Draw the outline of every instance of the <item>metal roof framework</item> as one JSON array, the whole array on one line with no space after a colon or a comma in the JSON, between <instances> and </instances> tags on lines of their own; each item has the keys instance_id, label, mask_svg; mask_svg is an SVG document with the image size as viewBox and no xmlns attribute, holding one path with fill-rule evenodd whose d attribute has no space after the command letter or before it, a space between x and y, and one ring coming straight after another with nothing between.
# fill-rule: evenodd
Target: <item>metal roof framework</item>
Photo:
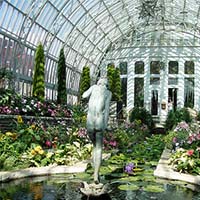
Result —
<instances>
[{"instance_id":1,"label":"metal roof framework","mask_svg":"<svg viewBox=\"0 0 200 200\"><path fill-rule=\"evenodd\" d=\"M8 64L17 73L19 78L27 81L31 81L30 76L32 72L33 58L37 45L41 42L44 46L46 57L46 80L48 87L52 89L56 83L56 64L59 54L61 48L64 46L68 71L67 76L67 87L72 92L78 92L80 74L84 66L87 65L91 68L91 73L94 77L98 74L99 68L102 61L110 50L116 49L120 49L125 45L131 46L135 45L135 39L141 37L144 39L149 37L149 33L155 33L155 39L158 32L166 33L172 30L179 37L199 39L200 35L200 0L0 0L0 38L2 42L0 44L0 63L2 67ZM122 57L126 57L126 53L122 55L124 51L119 51ZM138 45L144 45L141 39Z\"/></svg>"}]
</instances>

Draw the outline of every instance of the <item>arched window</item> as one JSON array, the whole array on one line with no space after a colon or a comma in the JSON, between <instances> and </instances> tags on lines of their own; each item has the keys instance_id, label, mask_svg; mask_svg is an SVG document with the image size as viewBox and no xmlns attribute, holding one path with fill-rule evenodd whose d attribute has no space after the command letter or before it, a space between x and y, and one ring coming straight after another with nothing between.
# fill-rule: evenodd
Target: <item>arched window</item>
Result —
<instances>
[{"instance_id":1,"label":"arched window","mask_svg":"<svg viewBox=\"0 0 200 200\"><path fill-rule=\"evenodd\" d=\"M185 74L194 74L194 62L192 61L186 61L184 66L184 70Z\"/></svg>"},{"instance_id":2,"label":"arched window","mask_svg":"<svg viewBox=\"0 0 200 200\"><path fill-rule=\"evenodd\" d=\"M144 62L142 61L136 61L135 64L135 74L144 74Z\"/></svg>"},{"instance_id":3,"label":"arched window","mask_svg":"<svg viewBox=\"0 0 200 200\"><path fill-rule=\"evenodd\" d=\"M178 74L178 62L176 61L169 61L168 68L168 73L171 74Z\"/></svg>"}]
</instances>

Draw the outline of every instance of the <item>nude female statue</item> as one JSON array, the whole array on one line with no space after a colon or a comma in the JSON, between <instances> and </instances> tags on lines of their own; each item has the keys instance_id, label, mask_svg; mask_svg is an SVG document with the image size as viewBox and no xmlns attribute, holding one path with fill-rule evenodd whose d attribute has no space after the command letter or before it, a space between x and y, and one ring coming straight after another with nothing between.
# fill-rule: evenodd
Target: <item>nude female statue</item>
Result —
<instances>
[{"instance_id":1,"label":"nude female statue","mask_svg":"<svg viewBox=\"0 0 200 200\"><path fill-rule=\"evenodd\" d=\"M105 78L100 78L97 84L91 86L88 90L83 93L82 97L85 98L89 98L88 108L87 119L87 131L91 140L93 144L93 152L94 174L94 181L95 183L99 183L99 173L102 157L102 153L103 133L107 127L109 115L109 110L112 93L107 89L108 83L107 79Z\"/></svg>"}]
</instances>

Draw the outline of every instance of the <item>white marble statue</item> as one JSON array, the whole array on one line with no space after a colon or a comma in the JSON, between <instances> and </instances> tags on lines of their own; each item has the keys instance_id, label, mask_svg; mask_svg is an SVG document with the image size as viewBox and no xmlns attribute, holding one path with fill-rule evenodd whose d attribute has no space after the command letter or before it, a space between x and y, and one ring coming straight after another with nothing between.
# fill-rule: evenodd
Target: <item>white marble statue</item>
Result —
<instances>
[{"instance_id":1,"label":"white marble statue","mask_svg":"<svg viewBox=\"0 0 200 200\"><path fill-rule=\"evenodd\" d=\"M97 83L97 84L91 86L88 90L83 93L82 97L85 98L89 98L88 108L87 119L87 130L90 138L93 144L93 152L94 174L94 181L95 183L99 183L99 173L102 157L102 153L103 133L107 127L109 115L109 110L112 93L108 90L107 85L108 87L108 82L106 78L100 78Z\"/></svg>"}]
</instances>

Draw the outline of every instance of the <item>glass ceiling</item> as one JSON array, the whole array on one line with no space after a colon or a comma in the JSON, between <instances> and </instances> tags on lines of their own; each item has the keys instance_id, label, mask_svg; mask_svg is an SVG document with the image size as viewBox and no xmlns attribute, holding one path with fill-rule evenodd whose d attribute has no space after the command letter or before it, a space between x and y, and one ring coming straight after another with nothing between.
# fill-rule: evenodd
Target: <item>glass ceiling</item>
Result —
<instances>
[{"instance_id":1,"label":"glass ceiling","mask_svg":"<svg viewBox=\"0 0 200 200\"><path fill-rule=\"evenodd\" d=\"M190 37L199 37L200 25L200 0L0 0L0 38L9 38L15 41L17 45L14 45L15 50L14 55L18 56L23 54L25 47L34 51L39 42L43 43L47 57L52 60L57 61L60 49L64 45L67 65L73 72L81 73L83 66L87 65L91 67L91 73L96 74L99 66L106 53L110 48L124 41L131 40L145 34L148 36L150 32L167 31L171 30L182 33L185 32L190 33ZM53 78L48 83L54 83ZM54 72L48 72L53 76ZM3 65L1 57L1 66Z\"/></svg>"}]
</instances>

